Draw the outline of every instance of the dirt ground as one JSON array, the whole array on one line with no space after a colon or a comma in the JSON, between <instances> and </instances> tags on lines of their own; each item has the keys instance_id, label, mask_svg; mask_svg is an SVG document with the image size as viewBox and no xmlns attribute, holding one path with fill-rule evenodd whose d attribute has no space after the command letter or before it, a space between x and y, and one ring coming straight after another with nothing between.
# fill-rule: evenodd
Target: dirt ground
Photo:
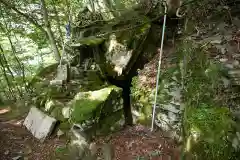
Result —
<instances>
[{"instance_id":1,"label":"dirt ground","mask_svg":"<svg viewBox=\"0 0 240 160\"><path fill-rule=\"evenodd\" d=\"M31 133L26 130L22 125L25 115L25 114L21 115L21 113L16 114L16 111L12 111L11 112L10 107L6 107L2 108L1 106L0 113L0 159L3 160L22 160L20 159L29 160L48 160L55 151L55 150L59 145L63 145L64 143L63 141L53 137L47 140L43 143L40 142L31 135Z\"/></svg>"},{"instance_id":2,"label":"dirt ground","mask_svg":"<svg viewBox=\"0 0 240 160\"><path fill-rule=\"evenodd\" d=\"M0 160L54 160L61 159L61 157L55 158L58 156L55 156L59 148L66 146L66 141L63 139L59 139L54 135L50 137L43 143L40 142L31 135L22 125L25 115L21 116L9 116L10 108L6 107L0 109ZM108 136L102 137L98 137L95 142L100 145L104 143L110 144L113 146L116 160L146 160L144 159L151 160L179 160L179 152L175 147L173 142L169 139L163 137L161 133L152 133L146 128L142 126L138 125L138 126L129 127Z\"/></svg>"},{"instance_id":3,"label":"dirt ground","mask_svg":"<svg viewBox=\"0 0 240 160\"><path fill-rule=\"evenodd\" d=\"M147 128L141 125L136 125L136 126L124 128L123 130L115 133L106 137L100 137L96 140L97 144L101 144L106 143L111 144L114 148L114 155L116 160L179 160L180 158L180 152L173 141L169 138L162 136L164 135L160 132L150 132L149 128Z\"/></svg>"}]
</instances>

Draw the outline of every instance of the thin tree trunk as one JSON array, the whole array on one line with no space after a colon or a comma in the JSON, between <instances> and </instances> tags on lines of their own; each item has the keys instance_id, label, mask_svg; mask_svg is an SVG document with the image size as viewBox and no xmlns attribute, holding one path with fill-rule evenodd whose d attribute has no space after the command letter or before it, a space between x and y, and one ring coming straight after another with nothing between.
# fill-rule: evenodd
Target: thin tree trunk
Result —
<instances>
[{"instance_id":1,"label":"thin tree trunk","mask_svg":"<svg viewBox=\"0 0 240 160\"><path fill-rule=\"evenodd\" d=\"M16 54L16 50L14 44L13 46L13 42L12 42L10 33L11 31L7 28L7 24L4 18L3 17L3 21L5 25L5 29L2 27L1 27L4 32L5 30L5 32L10 43L10 45L12 50L13 56L15 59L17 63L19 68L21 69L22 75L21 74L23 81L23 83L25 87L25 91L27 91L25 76L25 71L24 66L19 60ZM4 55L3 56L5 61L8 67L7 67L12 76L14 77L10 69L9 70L9 66L6 59ZM23 93L22 90L23 89L20 89L18 88L19 93L22 98ZM3 53L3 50L1 46L1 50ZM15 37L17 41L17 37L15 35Z\"/></svg>"},{"instance_id":2,"label":"thin tree trunk","mask_svg":"<svg viewBox=\"0 0 240 160\"><path fill-rule=\"evenodd\" d=\"M0 87L2 91L3 92L5 97L7 97L8 100L11 100L11 96L13 96L9 93L10 92L5 90L5 86L0 85L2 87ZM3 84L2 80L0 80L0 83Z\"/></svg>"},{"instance_id":3,"label":"thin tree trunk","mask_svg":"<svg viewBox=\"0 0 240 160\"><path fill-rule=\"evenodd\" d=\"M48 16L46 8L45 2L46 1L42 0L41 1L43 5L43 10L44 20L47 31L43 28L43 26L38 23L34 18L22 12L15 7L15 6L8 2L4 0L0 0L0 4L3 4L7 9L15 11L17 13L23 17L27 20L37 28L43 32L49 40L54 53L55 59L58 61L60 61L60 55L57 47L56 42L54 38L53 33L51 30L51 28L50 24L48 20Z\"/></svg>"},{"instance_id":4,"label":"thin tree trunk","mask_svg":"<svg viewBox=\"0 0 240 160\"><path fill-rule=\"evenodd\" d=\"M8 86L9 93L10 93L13 99L16 99L16 97L13 93L13 92L10 81L9 80L5 69L4 65L2 61L2 57L3 53L0 54L1 55L0 59L0 63L1 69L4 75L4 77Z\"/></svg>"},{"instance_id":5,"label":"thin tree trunk","mask_svg":"<svg viewBox=\"0 0 240 160\"><path fill-rule=\"evenodd\" d=\"M42 6L43 17L47 32L51 45L53 51L56 59L58 61L60 61L60 54L57 47L55 37L54 39L54 35L51 29L51 27L48 17L48 13L47 8L45 2L45 0L41 0Z\"/></svg>"},{"instance_id":6,"label":"thin tree trunk","mask_svg":"<svg viewBox=\"0 0 240 160\"><path fill-rule=\"evenodd\" d=\"M65 1L67 8L67 12L66 10L67 14L66 16L67 16L66 20L67 18L69 22L72 22L71 7L70 4L68 0L65 0Z\"/></svg>"},{"instance_id":7,"label":"thin tree trunk","mask_svg":"<svg viewBox=\"0 0 240 160\"><path fill-rule=\"evenodd\" d=\"M1 63L4 68L5 73L6 72L5 68L7 68L8 72L11 74L12 78L13 81L15 78L12 73L10 69L9 65L3 52L1 45L0 44L1 54L1 58L0 56L1 60ZM15 86L20 96L21 98L23 94L21 90L18 86ZM8 80L9 82L9 79Z\"/></svg>"},{"instance_id":8,"label":"thin tree trunk","mask_svg":"<svg viewBox=\"0 0 240 160\"><path fill-rule=\"evenodd\" d=\"M9 2L4 0L0 0L0 4L1 3L7 8L11 10L13 10L20 15L26 19L31 23L37 27L39 29L46 35L48 35L44 28L39 24L38 24L36 20L35 20L30 16L20 11L13 5Z\"/></svg>"},{"instance_id":9,"label":"thin tree trunk","mask_svg":"<svg viewBox=\"0 0 240 160\"><path fill-rule=\"evenodd\" d=\"M60 35L61 44L63 45L64 44L63 35L61 28L60 20L57 10L55 2L55 0L52 0L54 12L57 24L57 28Z\"/></svg>"},{"instance_id":10,"label":"thin tree trunk","mask_svg":"<svg viewBox=\"0 0 240 160\"><path fill-rule=\"evenodd\" d=\"M4 66L6 67L12 78L13 80L14 78L14 76L7 61L5 55L3 54L4 52L2 47L0 43L0 52L4 55L1 56L2 60L3 61L5 65Z\"/></svg>"},{"instance_id":11,"label":"thin tree trunk","mask_svg":"<svg viewBox=\"0 0 240 160\"><path fill-rule=\"evenodd\" d=\"M21 83L23 83L25 87L25 91L28 92L27 89L26 85L25 74L24 65L21 63L16 54L16 50L11 39L10 35L7 36L10 43L13 55L15 59L18 64L19 68L21 69L22 75L21 74L23 82ZM20 94L22 98L23 95L22 90ZM18 87L18 89L20 93L20 89Z\"/></svg>"}]
</instances>

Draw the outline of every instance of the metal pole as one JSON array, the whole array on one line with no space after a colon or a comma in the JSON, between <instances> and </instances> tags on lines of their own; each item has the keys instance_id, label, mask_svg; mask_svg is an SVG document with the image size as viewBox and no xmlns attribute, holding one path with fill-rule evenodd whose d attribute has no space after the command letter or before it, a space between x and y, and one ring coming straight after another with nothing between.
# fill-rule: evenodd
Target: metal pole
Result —
<instances>
[{"instance_id":1,"label":"metal pole","mask_svg":"<svg viewBox=\"0 0 240 160\"><path fill-rule=\"evenodd\" d=\"M154 102L152 117L151 131L153 131L154 127L155 114L156 108L157 99L158 91L159 80L161 67L162 56L163 50L163 45L165 32L166 24L167 7L166 3L165 2L165 8L164 19L162 33L161 45L159 59L158 70L156 84L156 88Z\"/></svg>"}]
</instances>

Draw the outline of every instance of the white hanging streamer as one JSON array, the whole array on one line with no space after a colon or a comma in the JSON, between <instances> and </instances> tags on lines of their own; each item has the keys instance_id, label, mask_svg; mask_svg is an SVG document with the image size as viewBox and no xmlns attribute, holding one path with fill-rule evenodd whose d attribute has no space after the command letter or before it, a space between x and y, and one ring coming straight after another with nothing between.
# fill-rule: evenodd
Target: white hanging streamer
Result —
<instances>
[{"instance_id":1,"label":"white hanging streamer","mask_svg":"<svg viewBox=\"0 0 240 160\"><path fill-rule=\"evenodd\" d=\"M159 80L161 68L161 64L163 51L163 45L165 33L166 23L167 7L167 6L166 2L163 3L165 3L164 7L165 5L164 19L162 33L161 45L159 59L158 70L156 84L156 88L154 102L152 117L151 131L153 131L154 127L155 116L156 106L157 100L158 90Z\"/></svg>"}]
</instances>

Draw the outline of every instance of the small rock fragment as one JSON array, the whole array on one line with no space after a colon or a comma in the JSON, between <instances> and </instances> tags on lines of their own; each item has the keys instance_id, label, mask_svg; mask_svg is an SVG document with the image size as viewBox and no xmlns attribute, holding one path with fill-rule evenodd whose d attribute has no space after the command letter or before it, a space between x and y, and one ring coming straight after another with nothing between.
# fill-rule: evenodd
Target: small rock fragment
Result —
<instances>
[{"instance_id":1,"label":"small rock fragment","mask_svg":"<svg viewBox=\"0 0 240 160\"><path fill-rule=\"evenodd\" d=\"M72 109L69 107L66 107L62 108L62 113L63 117L67 119L70 118L71 112L72 114Z\"/></svg>"},{"instance_id":2,"label":"small rock fragment","mask_svg":"<svg viewBox=\"0 0 240 160\"><path fill-rule=\"evenodd\" d=\"M225 67L231 69L235 68L234 67L234 65L232 64L226 64Z\"/></svg>"},{"instance_id":3,"label":"small rock fragment","mask_svg":"<svg viewBox=\"0 0 240 160\"><path fill-rule=\"evenodd\" d=\"M15 156L17 157L13 157L12 160L18 160L22 159L22 156Z\"/></svg>"},{"instance_id":4,"label":"small rock fragment","mask_svg":"<svg viewBox=\"0 0 240 160\"><path fill-rule=\"evenodd\" d=\"M28 145L27 145L24 150L23 153L24 151L24 155L28 155L28 154L32 153L32 150L30 146Z\"/></svg>"},{"instance_id":5,"label":"small rock fragment","mask_svg":"<svg viewBox=\"0 0 240 160\"><path fill-rule=\"evenodd\" d=\"M60 128L57 133L57 136L58 138L62 136L63 134L64 136L64 133Z\"/></svg>"},{"instance_id":6,"label":"small rock fragment","mask_svg":"<svg viewBox=\"0 0 240 160\"><path fill-rule=\"evenodd\" d=\"M213 40L209 43L214 44L221 44L222 42L222 40Z\"/></svg>"},{"instance_id":7,"label":"small rock fragment","mask_svg":"<svg viewBox=\"0 0 240 160\"><path fill-rule=\"evenodd\" d=\"M229 60L226 58L221 58L219 61L223 63L227 62Z\"/></svg>"},{"instance_id":8,"label":"small rock fragment","mask_svg":"<svg viewBox=\"0 0 240 160\"><path fill-rule=\"evenodd\" d=\"M236 67L239 66L239 61L235 60L231 63Z\"/></svg>"},{"instance_id":9,"label":"small rock fragment","mask_svg":"<svg viewBox=\"0 0 240 160\"><path fill-rule=\"evenodd\" d=\"M9 153L9 150L7 150L3 153L6 155L10 154Z\"/></svg>"}]
</instances>

